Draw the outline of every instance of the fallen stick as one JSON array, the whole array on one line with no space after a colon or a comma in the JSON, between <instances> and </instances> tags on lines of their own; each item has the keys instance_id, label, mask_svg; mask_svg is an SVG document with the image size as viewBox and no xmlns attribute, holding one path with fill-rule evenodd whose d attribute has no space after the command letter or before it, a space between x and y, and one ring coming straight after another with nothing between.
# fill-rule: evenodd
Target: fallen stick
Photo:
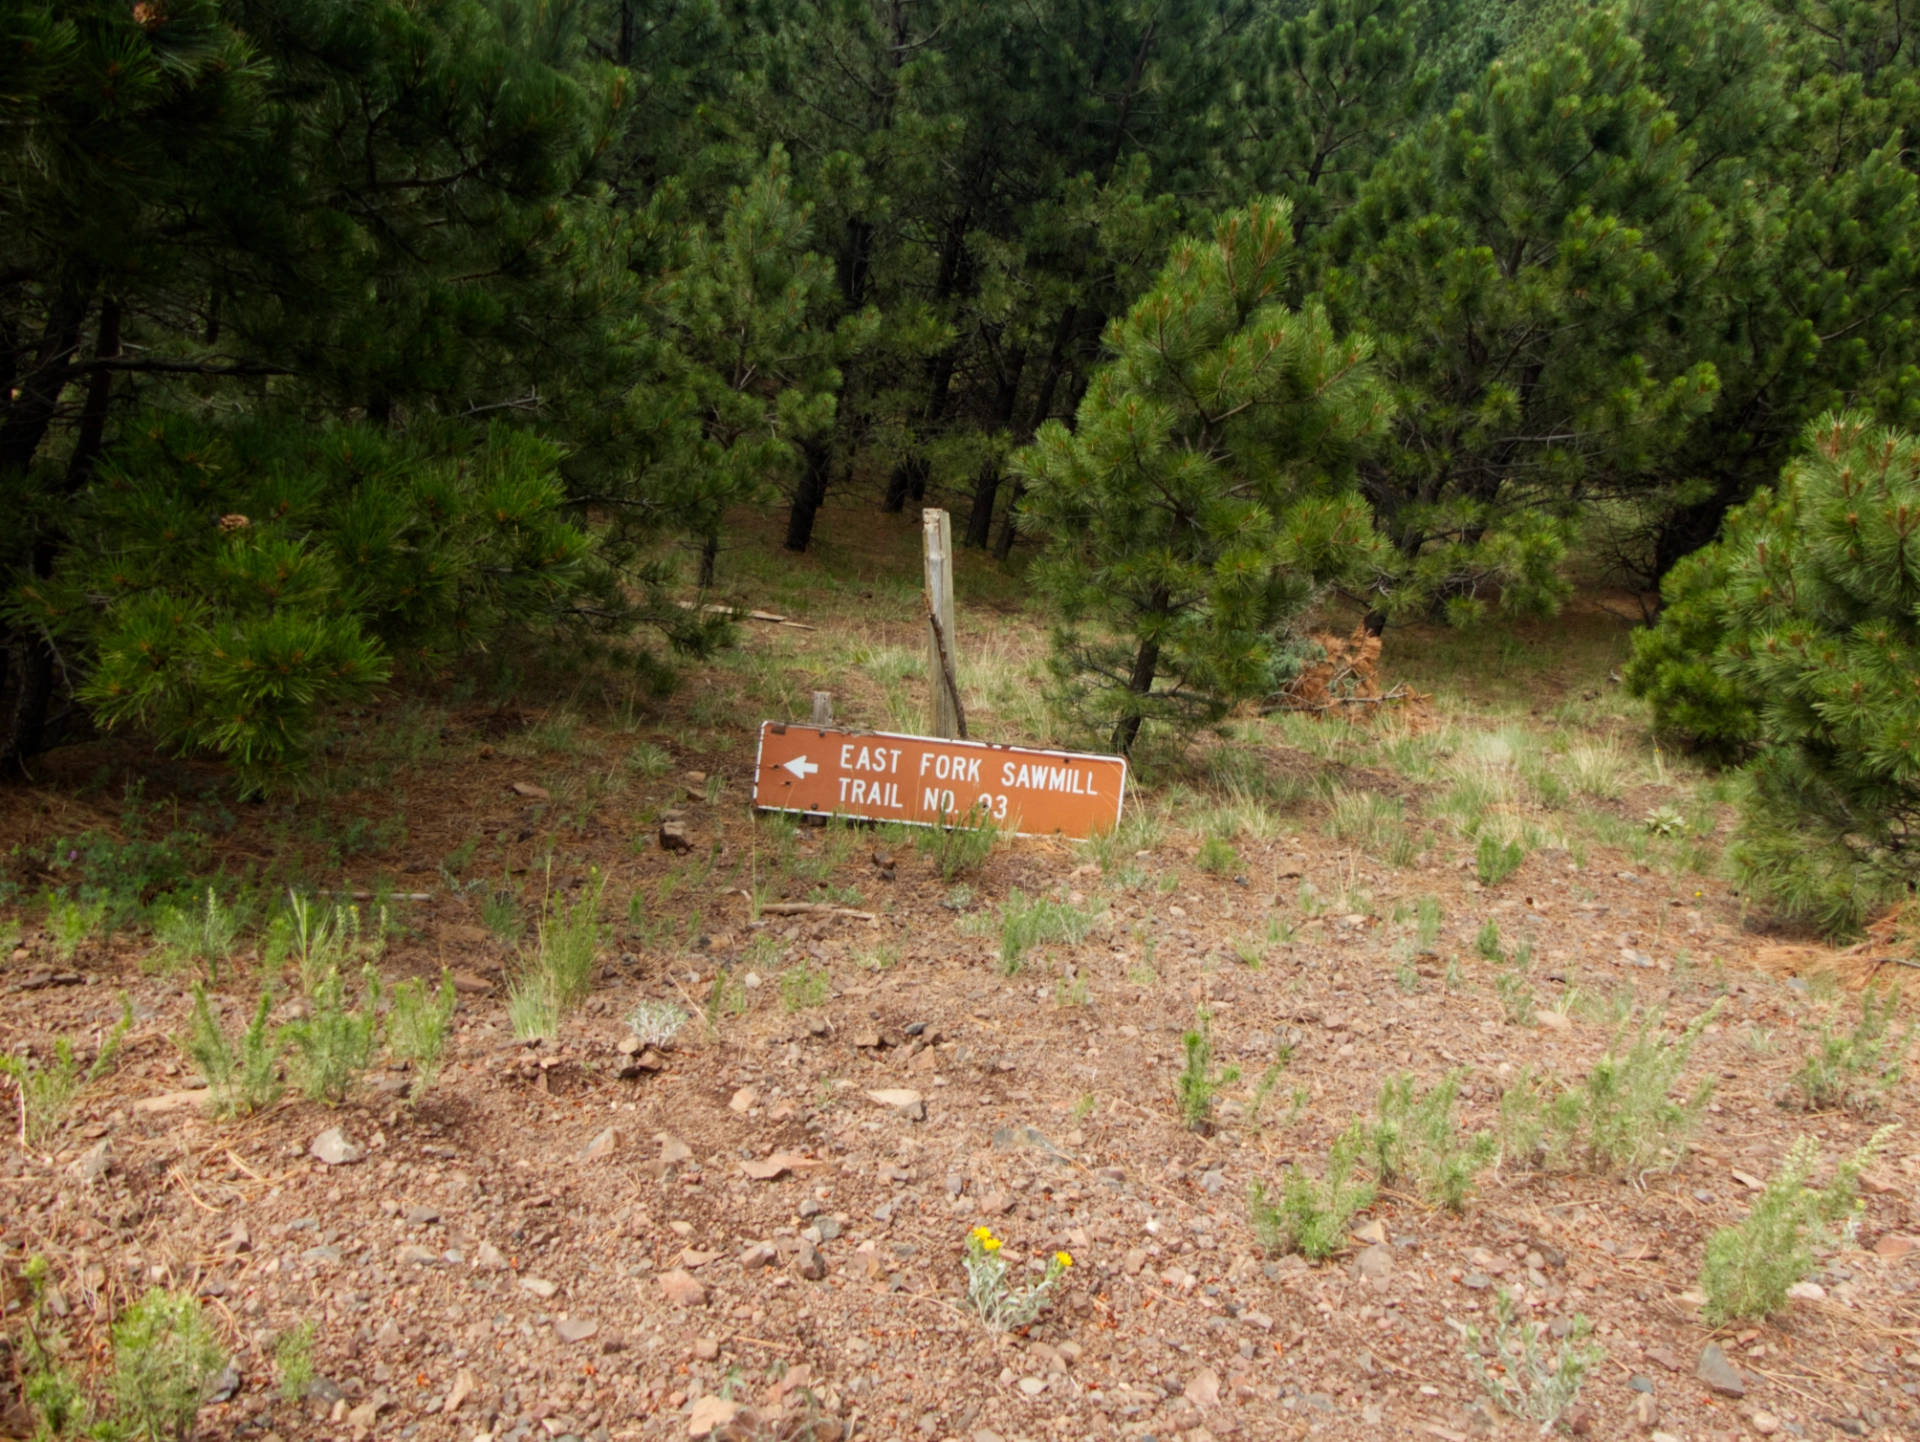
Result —
<instances>
[{"instance_id":1,"label":"fallen stick","mask_svg":"<svg viewBox=\"0 0 1920 1442\"><path fill-rule=\"evenodd\" d=\"M786 916L813 915L850 918L872 922L877 920L878 914L820 903L772 902L761 904L758 909L762 914Z\"/></svg>"},{"instance_id":2,"label":"fallen stick","mask_svg":"<svg viewBox=\"0 0 1920 1442\"><path fill-rule=\"evenodd\" d=\"M321 889L316 894L323 896L342 897L355 901L372 901L378 899L397 901L422 902L433 900L433 894L417 892L397 892L382 894L366 890L340 891Z\"/></svg>"}]
</instances>

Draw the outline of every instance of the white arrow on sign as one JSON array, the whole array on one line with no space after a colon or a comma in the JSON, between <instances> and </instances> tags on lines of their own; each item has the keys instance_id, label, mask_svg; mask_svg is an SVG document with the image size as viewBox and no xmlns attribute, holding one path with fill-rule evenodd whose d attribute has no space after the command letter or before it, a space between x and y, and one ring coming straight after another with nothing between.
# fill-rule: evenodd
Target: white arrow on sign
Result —
<instances>
[{"instance_id":1,"label":"white arrow on sign","mask_svg":"<svg viewBox=\"0 0 1920 1442\"><path fill-rule=\"evenodd\" d=\"M791 759L781 764L783 768L791 772L796 778L803 779L809 774L816 773L819 769L818 764L808 762L806 756L802 755Z\"/></svg>"}]
</instances>

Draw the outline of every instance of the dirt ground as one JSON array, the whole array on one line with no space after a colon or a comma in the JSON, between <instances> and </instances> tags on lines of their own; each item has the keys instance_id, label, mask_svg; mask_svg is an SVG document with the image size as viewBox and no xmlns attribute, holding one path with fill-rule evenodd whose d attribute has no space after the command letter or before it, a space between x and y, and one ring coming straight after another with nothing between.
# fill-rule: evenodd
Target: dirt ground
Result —
<instances>
[{"instance_id":1,"label":"dirt ground","mask_svg":"<svg viewBox=\"0 0 1920 1442\"><path fill-rule=\"evenodd\" d=\"M1392 636L1381 671L1434 697L1421 722L1282 719L1144 759L1124 845L1012 840L952 880L899 836L756 821L744 797L760 716L798 715L823 681L852 724L885 724L922 692L873 658L919 644L842 557L842 602L747 626L739 652L693 674L671 700L554 709L416 691L342 724L331 790L295 804L206 800L215 772L103 742L69 751L0 799L15 894L0 923L0 1047L45 1061L63 1035L87 1058L131 999L136 1023L119 1057L43 1145L0 1153L0 1210L11 1329L26 1318L26 1259L50 1264L48 1310L81 1360L104 1363L109 1319L153 1283L193 1289L216 1318L235 1370L200 1420L205 1438L604 1439L695 1435L881 1439L1521 1437L1538 1428L1493 1410L1468 1369L1466 1330L1490 1328L1500 1289L1559 1336L1584 1315L1604 1350L1570 1425L1590 1437L1908 1436L1915 1431L1920 1156L1905 1082L1870 1116L1780 1105L1819 1024L1858 1012L1806 959L1788 976L1716 866L1726 818L1708 814L1694 851L1641 841L1643 815L1715 805L1710 782L1659 758L1606 678L1619 628L1558 670L1487 650L1436 673L1442 639ZM162 966L137 927L59 955L41 900L53 839L120 832L134 775L154 827L205 812L205 863L266 905L290 882L390 899L387 975L457 975L455 1036L437 1084L411 1098L407 1072L376 1068L343 1106L286 1099L250 1119L213 1120L182 1048L194 972ZM1487 1131L1522 1069L1581 1079L1631 1019L1673 1036L1717 1002L1675 1094L1711 1079L1714 1094L1676 1166L1629 1177L1500 1164L1458 1215L1386 1187L1326 1264L1264 1252L1248 1219L1248 1185L1324 1168L1330 1144L1392 1075L1461 1076L1461 1125ZM1869 1171L1856 1226L1774 1321L1715 1333L1700 1320L1699 1267L1707 1236L1740 1217L1797 1136L1816 1137L1831 1161L1889 1122L1905 1124ZM1518 790L1493 803L1529 841L1517 872L1485 887L1455 812L1466 738L1531 726L1549 758L1590 733L1632 760L1578 824ZM598 871L608 929L592 995L547 1043L516 1042L505 1006L544 896L579 897ZM1058 1302L1017 1335L991 1336L965 1302L961 1254L970 1228L990 1226L1018 1266L1071 1254ZM1009 734L1041 628L982 603L959 638L977 656L1021 630L998 679L979 675L981 735ZM1016 889L1092 915L1084 940L1040 944L1006 975L997 910ZM1206 1135L1182 1124L1173 1082L1202 1009L1228 1082ZM1481 943L1488 921L1533 953L1534 1020L1519 1022ZM212 990L230 1023L243 1022L264 980L247 935ZM637 1056L624 1018L645 998L692 1014L669 1048ZM302 1398L282 1397L274 1345L309 1322L315 1378ZM1363 792L1402 809L1366 844L1339 820ZM328 1165L311 1148L334 1127L355 1159ZM1711 1345L1733 1370L1717 1391L1697 1374ZM813 898L843 914L774 915L765 907ZM748 572L742 600L791 605ZM656 844L675 812L692 851ZM1553 629L1519 634L1521 651L1554 647ZM482 909L504 894L520 922Z\"/></svg>"}]
</instances>

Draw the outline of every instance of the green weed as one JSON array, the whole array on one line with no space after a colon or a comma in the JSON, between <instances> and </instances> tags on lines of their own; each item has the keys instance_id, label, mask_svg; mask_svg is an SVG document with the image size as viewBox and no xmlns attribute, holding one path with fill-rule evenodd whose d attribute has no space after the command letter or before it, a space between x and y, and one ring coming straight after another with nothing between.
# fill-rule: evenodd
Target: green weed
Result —
<instances>
[{"instance_id":1,"label":"green weed","mask_svg":"<svg viewBox=\"0 0 1920 1442\"><path fill-rule=\"evenodd\" d=\"M1269 1253L1297 1252L1312 1261L1322 1261L1343 1246L1352 1216L1374 1200L1373 1183L1356 1176L1361 1158L1368 1149L1367 1124L1357 1119L1331 1146L1324 1180L1314 1181L1297 1168L1287 1169L1277 1198L1271 1197L1262 1182L1255 1180L1249 1188L1249 1218L1257 1237Z\"/></svg>"},{"instance_id":2,"label":"green weed","mask_svg":"<svg viewBox=\"0 0 1920 1442\"><path fill-rule=\"evenodd\" d=\"M783 1007L788 1012L817 1007L824 1004L831 996L832 985L830 973L825 967L814 968L803 962L782 973L779 979L779 990Z\"/></svg>"},{"instance_id":3,"label":"green weed","mask_svg":"<svg viewBox=\"0 0 1920 1442\"><path fill-rule=\"evenodd\" d=\"M192 988L193 1002L188 1035L181 1044L212 1090L212 1104L217 1116L251 1115L275 1103L284 1090L279 1077L281 1044L269 1026L273 997L263 989L251 1023L232 1041L213 1012L205 987L197 983Z\"/></svg>"},{"instance_id":4,"label":"green weed","mask_svg":"<svg viewBox=\"0 0 1920 1442\"><path fill-rule=\"evenodd\" d=\"M280 1334L274 1341L273 1356L279 1379L279 1390L283 1401L289 1404L297 1403L305 1397L316 1376L312 1352L312 1345L316 1330L313 1320L308 1319Z\"/></svg>"},{"instance_id":5,"label":"green weed","mask_svg":"<svg viewBox=\"0 0 1920 1442\"><path fill-rule=\"evenodd\" d=\"M1195 863L1201 870L1218 875L1232 874L1240 868L1241 862L1239 854L1229 842L1219 837L1208 837L1201 845L1195 855Z\"/></svg>"},{"instance_id":6,"label":"green weed","mask_svg":"<svg viewBox=\"0 0 1920 1442\"><path fill-rule=\"evenodd\" d=\"M391 1060L411 1067L414 1079L408 1095L413 1101L434 1085L449 1038L458 998L451 973L443 969L438 989L431 988L424 979L406 979L393 986L391 1006L386 1022L386 1043Z\"/></svg>"},{"instance_id":7,"label":"green weed","mask_svg":"<svg viewBox=\"0 0 1920 1442\"><path fill-rule=\"evenodd\" d=\"M208 886L201 903L190 906L163 905L155 909L153 922L155 938L162 957L168 965L205 965L209 976L217 983L232 952L242 926L242 919L237 908L223 907L213 887Z\"/></svg>"},{"instance_id":8,"label":"green weed","mask_svg":"<svg viewBox=\"0 0 1920 1442\"><path fill-rule=\"evenodd\" d=\"M1104 910L1104 902L1094 909L1040 897L1029 897L1016 887L1011 890L1001 907L1000 946L1002 972L1008 975L1017 973L1027 952L1036 946L1059 942L1075 946L1088 935Z\"/></svg>"},{"instance_id":9,"label":"green weed","mask_svg":"<svg viewBox=\"0 0 1920 1442\"><path fill-rule=\"evenodd\" d=\"M1491 887L1500 884L1520 868L1526 858L1526 851L1518 840L1509 840L1503 843L1489 831L1481 831L1476 848L1476 871L1482 886Z\"/></svg>"},{"instance_id":10,"label":"green weed","mask_svg":"<svg viewBox=\"0 0 1920 1442\"><path fill-rule=\"evenodd\" d=\"M123 1312L111 1329L113 1361L110 1383L113 1436L145 1442L180 1442L190 1436L199 1410L210 1391L210 1384L227 1366L228 1358L195 1297L156 1286Z\"/></svg>"},{"instance_id":11,"label":"green weed","mask_svg":"<svg viewBox=\"0 0 1920 1442\"><path fill-rule=\"evenodd\" d=\"M46 926L55 956L63 964L70 963L78 951L103 925L107 909L105 903L98 902L88 905L70 897L56 896L49 899Z\"/></svg>"},{"instance_id":12,"label":"green weed","mask_svg":"<svg viewBox=\"0 0 1920 1442\"><path fill-rule=\"evenodd\" d=\"M0 1074L11 1078L17 1090L22 1126L29 1146L38 1147L62 1125L81 1091L111 1070L133 1021L130 1000L122 993L122 1016L103 1042L92 1063L83 1070L76 1056L72 1040L63 1036L55 1039L52 1058L37 1067L28 1057L0 1055Z\"/></svg>"},{"instance_id":13,"label":"green weed","mask_svg":"<svg viewBox=\"0 0 1920 1442\"><path fill-rule=\"evenodd\" d=\"M371 1062L379 1027L378 1005L381 989L377 973L368 965L362 972L364 993L361 1007L349 1008L345 984L337 967L329 970L307 997L308 1015L284 1028L282 1035L290 1042L293 1077L302 1094L312 1101L342 1102Z\"/></svg>"},{"instance_id":14,"label":"green weed","mask_svg":"<svg viewBox=\"0 0 1920 1442\"><path fill-rule=\"evenodd\" d=\"M1464 1137L1453 1115L1463 1072L1454 1072L1424 1093L1417 1092L1410 1073L1389 1079L1382 1087L1377 1104L1377 1119L1368 1132L1371 1160L1383 1185L1409 1179L1429 1201L1456 1211L1463 1209L1477 1174L1492 1163L1497 1153L1496 1137L1487 1131Z\"/></svg>"},{"instance_id":15,"label":"green weed","mask_svg":"<svg viewBox=\"0 0 1920 1442\"><path fill-rule=\"evenodd\" d=\"M915 835L916 849L931 862L944 881L950 883L962 873L976 871L990 856L999 838L999 832L985 812L977 809L959 818L942 817L942 824L918 829Z\"/></svg>"},{"instance_id":16,"label":"green weed","mask_svg":"<svg viewBox=\"0 0 1920 1442\"><path fill-rule=\"evenodd\" d=\"M1238 1067L1229 1067L1216 1072L1214 1068L1210 1013L1203 1009L1197 1013L1196 1026L1183 1034L1184 1064L1175 1081L1176 1098L1183 1121L1189 1130L1205 1132L1210 1129L1213 1108L1218 1092L1238 1079Z\"/></svg>"}]
</instances>

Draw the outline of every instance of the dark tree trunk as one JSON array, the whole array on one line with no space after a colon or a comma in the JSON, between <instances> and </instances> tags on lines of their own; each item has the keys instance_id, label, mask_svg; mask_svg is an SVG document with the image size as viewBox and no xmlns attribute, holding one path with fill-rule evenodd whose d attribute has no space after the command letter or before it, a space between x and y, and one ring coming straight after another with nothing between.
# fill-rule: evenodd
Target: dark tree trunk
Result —
<instances>
[{"instance_id":1,"label":"dark tree trunk","mask_svg":"<svg viewBox=\"0 0 1920 1442\"><path fill-rule=\"evenodd\" d=\"M809 548L817 515L826 498L833 459L833 447L830 440L802 441L803 473L791 503L785 549L802 553Z\"/></svg>"},{"instance_id":2,"label":"dark tree trunk","mask_svg":"<svg viewBox=\"0 0 1920 1442\"><path fill-rule=\"evenodd\" d=\"M51 705L55 667L53 655L38 633L24 629L9 629L0 633L0 769L17 775L23 762L43 749L46 721Z\"/></svg>"},{"instance_id":3,"label":"dark tree trunk","mask_svg":"<svg viewBox=\"0 0 1920 1442\"><path fill-rule=\"evenodd\" d=\"M994 456L984 463L978 475L963 544L985 550L990 543L992 518L1001 482L1000 458ZM1025 348L1016 346L1005 358L998 371L995 401L990 426L994 431L1004 431L1012 422L1025 361Z\"/></svg>"},{"instance_id":4,"label":"dark tree trunk","mask_svg":"<svg viewBox=\"0 0 1920 1442\"><path fill-rule=\"evenodd\" d=\"M1157 670L1158 642L1146 642L1137 653L1134 667L1128 683L1128 690L1132 695L1144 697L1150 693ZM1116 727L1113 736L1113 745L1123 755L1130 756L1141 726L1143 718L1137 711L1122 718Z\"/></svg>"},{"instance_id":5,"label":"dark tree trunk","mask_svg":"<svg viewBox=\"0 0 1920 1442\"><path fill-rule=\"evenodd\" d=\"M102 369L94 371L90 377L74 448L69 461L66 483L69 494L77 494L90 480L103 446L112 393L113 372ZM121 306L117 300L108 298L102 304L94 354L95 359L117 358L121 351Z\"/></svg>"},{"instance_id":6,"label":"dark tree trunk","mask_svg":"<svg viewBox=\"0 0 1920 1442\"><path fill-rule=\"evenodd\" d=\"M79 344L80 334L90 302L86 295L63 289L50 306L32 368L19 378L15 394L5 409L5 421L0 426L0 476L26 471L46 434L68 376L68 366Z\"/></svg>"},{"instance_id":7,"label":"dark tree trunk","mask_svg":"<svg viewBox=\"0 0 1920 1442\"><path fill-rule=\"evenodd\" d=\"M977 478L963 544L980 549L986 549L991 538L991 524L1000 483L1000 467L997 460L991 459L983 463Z\"/></svg>"},{"instance_id":8,"label":"dark tree trunk","mask_svg":"<svg viewBox=\"0 0 1920 1442\"><path fill-rule=\"evenodd\" d=\"M698 580L699 587L704 590L712 587L716 578L718 542L717 534L709 534L703 539Z\"/></svg>"}]
</instances>

